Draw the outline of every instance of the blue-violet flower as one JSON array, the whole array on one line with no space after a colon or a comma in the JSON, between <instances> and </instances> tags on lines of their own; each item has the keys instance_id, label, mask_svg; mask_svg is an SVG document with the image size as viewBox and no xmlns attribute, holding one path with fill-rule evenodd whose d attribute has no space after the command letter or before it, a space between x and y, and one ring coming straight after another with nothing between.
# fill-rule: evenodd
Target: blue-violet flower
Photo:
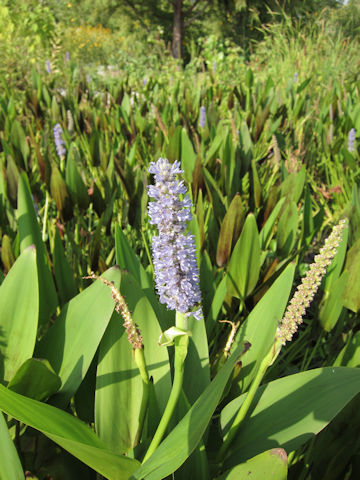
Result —
<instances>
[{"instance_id":1,"label":"blue-violet flower","mask_svg":"<svg viewBox=\"0 0 360 480\"><path fill-rule=\"evenodd\" d=\"M180 168L180 162L176 161L171 165L167 159L159 158L157 162L150 162L149 172L155 176L155 185L148 186L148 196L156 200L148 204L148 212L150 219L150 223L157 226L159 234L153 237L152 246L156 286L156 290L160 297L160 302L166 305L168 309L180 312L188 316L192 315L199 321L202 317L202 311L200 306L201 296L199 285L199 274L195 250L194 236L186 232L188 222L192 217L190 210L192 200L186 195L187 189L182 180L177 180L177 175L184 173Z\"/></svg>"},{"instance_id":2,"label":"blue-violet flower","mask_svg":"<svg viewBox=\"0 0 360 480\"><path fill-rule=\"evenodd\" d=\"M200 109L200 113L199 126L202 128L204 128L206 124L206 108L205 106L201 106Z\"/></svg>"},{"instance_id":3,"label":"blue-violet flower","mask_svg":"<svg viewBox=\"0 0 360 480\"><path fill-rule=\"evenodd\" d=\"M60 124L56 124L53 130L54 135L54 139L57 153L60 158L64 157L66 153L65 145L65 141L64 141L62 136L63 134L62 128L61 128Z\"/></svg>"},{"instance_id":4,"label":"blue-violet flower","mask_svg":"<svg viewBox=\"0 0 360 480\"><path fill-rule=\"evenodd\" d=\"M47 73L50 74L52 73L51 65L49 59L48 61L47 59L45 64Z\"/></svg>"},{"instance_id":5,"label":"blue-violet flower","mask_svg":"<svg viewBox=\"0 0 360 480\"><path fill-rule=\"evenodd\" d=\"M355 147L354 143L355 143L356 132L354 128L353 128L349 131L348 138L348 150L349 152L353 152L355 151Z\"/></svg>"}]
</instances>

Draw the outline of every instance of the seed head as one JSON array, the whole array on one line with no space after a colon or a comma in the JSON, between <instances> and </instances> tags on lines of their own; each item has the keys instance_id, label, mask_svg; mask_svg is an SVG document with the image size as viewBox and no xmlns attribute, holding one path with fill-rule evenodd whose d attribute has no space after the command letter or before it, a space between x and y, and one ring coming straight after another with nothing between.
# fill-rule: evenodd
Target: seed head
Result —
<instances>
[{"instance_id":1,"label":"seed head","mask_svg":"<svg viewBox=\"0 0 360 480\"><path fill-rule=\"evenodd\" d=\"M343 231L347 224L347 220L343 219L333 228L332 232L326 240L324 245L320 250L319 254L315 256L315 261L311 265L301 283L297 288L277 329L276 338L280 344L285 345L286 341L290 341L302 322L304 315L320 285L327 268L331 263L342 240Z\"/></svg>"}]
</instances>

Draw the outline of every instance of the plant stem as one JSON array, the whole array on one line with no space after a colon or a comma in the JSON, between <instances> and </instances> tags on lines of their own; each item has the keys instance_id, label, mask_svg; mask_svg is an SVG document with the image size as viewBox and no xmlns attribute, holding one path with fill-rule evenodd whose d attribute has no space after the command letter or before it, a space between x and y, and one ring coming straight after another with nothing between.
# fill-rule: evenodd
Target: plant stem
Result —
<instances>
[{"instance_id":1,"label":"plant stem","mask_svg":"<svg viewBox=\"0 0 360 480\"><path fill-rule=\"evenodd\" d=\"M47 219L48 215L49 197L47 190L46 192L45 207L43 220L42 237L42 241L45 242L46 240L46 235Z\"/></svg>"},{"instance_id":2,"label":"plant stem","mask_svg":"<svg viewBox=\"0 0 360 480\"><path fill-rule=\"evenodd\" d=\"M252 382L244 401L241 406L230 428L226 438L223 444L220 449L217 459L217 463L220 463L224 460L226 452L233 440L252 403L257 390L264 376L269 365L273 362L275 355L278 355L274 351L274 347L273 345L268 353L263 359L260 364L259 368Z\"/></svg>"},{"instance_id":3,"label":"plant stem","mask_svg":"<svg viewBox=\"0 0 360 480\"><path fill-rule=\"evenodd\" d=\"M164 435L172 416L182 389L184 370L184 363L186 358L188 347L189 337L187 334L174 338L175 347L174 364L174 378L171 392L164 412L154 436L143 460L143 463L152 455L160 443ZM187 326L187 317L177 311L176 316L176 326L185 330Z\"/></svg>"},{"instance_id":4,"label":"plant stem","mask_svg":"<svg viewBox=\"0 0 360 480\"><path fill-rule=\"evenodd\" d=\"M149 396L150 381L146 365L144 354L144 350L141 348L136 348L134 351L134 360L138 367L142 381L143 389L143 394L142 399L139 416L139 428L137 436L138 440L140 440L143 428L145 418L148 406Z\"/></svg>"}]
</instances>

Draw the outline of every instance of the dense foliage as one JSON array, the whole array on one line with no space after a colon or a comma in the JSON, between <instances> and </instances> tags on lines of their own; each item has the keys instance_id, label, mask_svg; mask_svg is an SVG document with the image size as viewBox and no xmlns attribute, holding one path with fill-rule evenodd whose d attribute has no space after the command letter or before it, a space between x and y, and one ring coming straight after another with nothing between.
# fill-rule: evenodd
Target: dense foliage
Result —
<instances>
[{"instance_id":1,"label":"dense foliage","mask_svg":"<svg viewBox=\"0 0 360 480\"><path fill-rule=\"evenodd\" d=\"M272 468L274 478L344 479L359 476L360 308L360 222L358 133L360 129L359 47L343 9L341 18L328 9L312 22L301 22L282 10L282 21L261 26L261 40L251 49L213 34L198 40L188 36L188 61L184 69L166 50L162 33L146 32L147 43L134 40L138 33L133 24L117 31L110 22L97 26L96 8L92 25L69 13L87 2L62 5L62 11L50 2L33 2L31 10L19 1L17 15L6 1L0 5L1 46L5 58L0 70L0 227L1 249L0 323L0 410L0 480L21 479L25 470L40 478L95 479L97 472L107 478L176 478L246 478L250 469L259 480ZM149 165L160 157L180 161L193 206L190 230L195 239L204 321L193 320L180 397L163 443L149 456L148 449L164 411L170 393L180 339L169 335L176 313L163 307L155 293L151 241L156 231L147 216ZM297 334L262 368L291 294L304 276L332 228L342 217L349 220L343 239ZM120 291L142 335L145 362L151 378L147 377L123 327L124 310L114 308ZM262 385L223 459L217 454L247 393L262 380ZM355 1L342 8L358 12Z\"/></svg>"}]
</instances>

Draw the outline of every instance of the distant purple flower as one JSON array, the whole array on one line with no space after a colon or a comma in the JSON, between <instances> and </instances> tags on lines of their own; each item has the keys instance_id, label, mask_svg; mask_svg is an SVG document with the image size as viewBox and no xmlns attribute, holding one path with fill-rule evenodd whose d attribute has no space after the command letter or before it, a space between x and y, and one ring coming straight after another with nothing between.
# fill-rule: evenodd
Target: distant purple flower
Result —
<instances>
[{"instance_id":1,"label":"distant purple flower","mask_svg":"<svg viewBox=\"0 0 360 480\"><path fill-rule=\"evenodd\" d=\"M146 86L148 81L146 77L143 79L143 85Z\"/></svg>"},{"instance_id":2,"label":"distant purple flower","mask_svg":"<svg viewBox=\"0 0 360 480\"><path fill-rule=\"evenodd\" d=\"M52 72L50 62L49 60L46 60L46 70L48 74L51 74Z\"/></svg>"},{"instance_id":3,"label":"distant purple flower","mask_svg":"<svg viewBox=\"0 0 360 480\"><path fill-rule=\"evenodd\" d=\"M201 106L200 109L200 113L199 126L202 128L204 128L206 124L206 108L205 106Z\"/></svg>"},{"instance_id":4,"label":"distant purple flower","mask_svg":"<svg viewBox=\"0 0 360 480\"><path fill-rule=\"evenodd\" d=\"M56 124L53 130L54 135L54 139L57 153L59 157L60 158L64 157L66 153L65 145L65 141L64 141L62 136L63 134L62 128L61 128L60 124Z\"/></svg>"},{"instance_id":5,"label":"distant purple flower","mask_svg":"<svg viewBox=\"0 0 360 480\"><path fill-rule=\"evenodd\" d=\"M293 79L293 83L296 84L298 80L298 72L295 72Z\"/></svg>"},{"instance_id":6,"label":"distant purple flower","mask_svg":"<svg viewBox=\"0 0 360 480\"><path fill-rule=\"evenodd\" d=\"M70 60L70 53L67 51L66 50L65 57L66 62L67 64Z\"/></svg>"},{"instance_id":7,"label":"distant purple flower","mask_svg":"<svg viewBox=\"0 0 360 480\"><path fill-rule=\"evenodd\" d=\"M86 76L86 80L89 85L91 81L91 77L88 73Z\"/></svg>"},{"instance_id":8,"label":"distant purple flower","mask_svg":"<svg viewBox=\"0 0 360 480\"><path fill-rule=\"evenodd\" d=\"M192 217L190 210L192 200L186 195L187 190L182 180L177 180L177 175L184 173L180 168L180 162L176 161L171 165L167 159L159 158L158 162L151 162L149 172L155 175L155 185L148 186L148 196L156 200L148 204L148 212L151 224L157 225L159 234L152 239L153 260L155 273L156 289L160 297L160 302L166 305L168 309L180 312L188 316L192 315L199 320L202 316L202 311L200 306L201 296L199 285L199 274L195 251L194 236L186 232L188 222Z\"/></svg>"},{"instance_id":9,"label":"distant purple flower","mask_svg":"<svg viewBox=\"0 0 360 480\"><path fill-rule=\"evenodd\" d=\"M350 152L354 152L355 150L355 142L356 132L354 128L353 128L349 131L348 138L348 151Z\"/></svg>"},{"instance_id":10,"label":"distant purple flower","mask_svg":"<svg viewBox=\"0 0 360 480\"><path fill-rule=\"evenodd\" d=\"M217 66L217 62L215 61L214 60L212 69L213 73L215 73Z\"/></svg>"}]
</instances>

